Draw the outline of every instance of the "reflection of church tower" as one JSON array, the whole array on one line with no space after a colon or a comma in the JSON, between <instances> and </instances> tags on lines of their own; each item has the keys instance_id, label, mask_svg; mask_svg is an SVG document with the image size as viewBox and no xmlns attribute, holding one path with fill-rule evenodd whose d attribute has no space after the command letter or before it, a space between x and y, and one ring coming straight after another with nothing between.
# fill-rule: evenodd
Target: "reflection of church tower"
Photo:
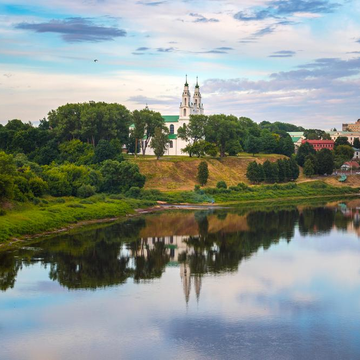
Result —
<instances>
[{"instance_id":1,"label":"reflection of church tower","mask_svg":"<svg viewBox=\"0 0 360 360\"><path fill-rule=\"evenodd\" d=\"M180 118L189 118L192 108L191 99L191 95L189 89L189 85L187 79L187 74L186 76L186 81L184 85L184 88L182 96L182 101L180 105Z\"/></svg>"},{"instance_id":2,"label":"reflection of church tower","mask_svg":"<svg viewBox=\"0 0 360 360\"><path fill-rule=\"evenodd\" d=\"M194 280L195 290L196 294L197 302L199 302L200 292L201 292L202 280L201 276L197 276L199 275L195 276Z\"/></svg>"},{"instance_id":3,"label":"reflection of church tower","mask_svg":"<svg viewBox=\"0 0 360 360\"><path fill-rule=\"evenodd\" d=\"M185 296L186 303L190 302L189 301L190 294L191 288L191 284L190 267L186 264L181 264L180 271L180 275L183 287L183 291Z\"/></svg>"}]
</instances>

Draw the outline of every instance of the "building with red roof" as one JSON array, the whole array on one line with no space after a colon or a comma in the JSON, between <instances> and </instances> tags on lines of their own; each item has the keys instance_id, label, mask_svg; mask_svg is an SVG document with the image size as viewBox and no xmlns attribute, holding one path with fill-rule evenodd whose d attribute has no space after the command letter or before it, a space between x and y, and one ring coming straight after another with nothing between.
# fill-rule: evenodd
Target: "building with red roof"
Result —
<instances>
[{"instance_id":1,"label":"building with red roof","mask_svg":"<svg viewBox=\"0 0 360 360\"><path fill-rule=\"evenodd\" d=\"M306 143L306 142L313 146L313 148L317 151L318 151L325 148L333 151L335 142L332 140L302 140L302 144Z\"/></svg>"}]
</instances>

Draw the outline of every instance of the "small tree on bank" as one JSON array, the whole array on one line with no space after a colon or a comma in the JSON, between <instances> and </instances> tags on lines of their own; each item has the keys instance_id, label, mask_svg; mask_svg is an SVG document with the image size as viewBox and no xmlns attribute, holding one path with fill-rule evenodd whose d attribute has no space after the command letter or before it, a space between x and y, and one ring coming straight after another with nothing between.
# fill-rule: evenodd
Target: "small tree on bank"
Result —
<instances>
[{"instance_id":1,"label":"small tree on bank","mask_svg":"<svg viewBox=\"0 0 360 360\"><path fill-rule=\"evenodd\" d=\"M168 135L168 131L162 129L162 128L159 127L155 129L155 134L151 141L150 146L153 149L158 161L161 156L163 156L167 148L169 142Z\"/></svg>"},{"instance_id":2,"label":"small tree on bank","mask_svg":"<svg viewBox=\"0 0 360 360\"><path fill-rule=\"evenodd\" d=\"M304 172L305 176L311 178L315 173L315 171L313 163L309 157L305 162L304 167Z\"/></svg>"},{"instance_id":3,"label":"small tree on bank","mask_svg":"<svg viewBox=\"0 0 360 360\"><path fill-rule=\"evenodd\" d=\"M198 171L197 178L201 186L204 186L207 182L209 174L207 162L203 161L199 164L198 169Z\"/></svg>"}]
</instances>

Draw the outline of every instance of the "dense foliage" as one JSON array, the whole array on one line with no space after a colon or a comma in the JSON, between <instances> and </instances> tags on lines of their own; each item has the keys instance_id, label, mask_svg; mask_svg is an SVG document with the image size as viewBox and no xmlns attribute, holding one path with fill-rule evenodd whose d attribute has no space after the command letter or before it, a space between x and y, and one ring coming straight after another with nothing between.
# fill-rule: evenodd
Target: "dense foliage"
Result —
<instances>
[{"instance_id":1,"label":"dense foliage","mask_svg":"<svg viewBox=\"0 0 360 360\"><path fill-rule=\"evenodd\" d=\"M299 168L294 158L293 157L289 159L280 159L275 162L265 161L264 164L257 163L256 161L251 162L248 166L246 175L249 181L256 184L264 182L269 183L280 183L284 182L293 181L297 179L299 175Z\"/></svg>"},{"instance_id":2,"label":"dense foliage","mask_svg":"<svg viewBox=\"0 0 360 360\"><path fill-rule=\"evenodd\" d=\"M213 156L219 153L221 158L227 155L235 155L244 150L254 155L257 153L271 153L282 154L290 156L294 153L294 146L291 138L285 130L280 130L278 126L272 127L258 125L250 119L242 117L238 118L231 115L228 116L222 114L218 115L191 115L190 120L188 125L185 124L178 129L178 137L190 143L182 150L192 156L201 156L208 155Z\"/></svg>"}]
</instances>

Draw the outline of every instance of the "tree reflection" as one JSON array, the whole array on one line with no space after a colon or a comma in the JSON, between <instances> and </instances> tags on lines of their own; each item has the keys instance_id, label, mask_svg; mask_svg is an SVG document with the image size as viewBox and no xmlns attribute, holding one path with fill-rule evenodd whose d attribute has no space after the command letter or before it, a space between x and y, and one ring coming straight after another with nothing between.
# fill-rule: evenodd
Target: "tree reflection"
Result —
<instances>
[{"instance_id":1,"label":"tree reflection","mask_svg":"<svg viewBox=\"0 0 360 360\"><path fill-rule=\"evenodd\" d=\"M36 262L40 262L45 267L49 267L49 278L69 289L92 289L123 284L130 278L137 283L161 277L169 263L179 266L186 300L189 301L190 289L194 285L197 298L199 298L203 275L237 271L243 260L249 258L261 249L267 250L282 239L290 242L298 225L300 235L329 233L333 227L345 231L349 231L349 226L353 225L351 232L359 228L360 216L357 208L351 209L343 206L304 208L291 208L286 210L252 211L244 215L243 211L230 210L208 211L199 211L192 214L179 213L177 230L165 226L167 217L175 224L174 216L160 215L155 219L151 218L152 226L147 222L149 218L135 218L129 221L91 230L58 236L53 238L36 242L30 247L11 252L0 252L0 289L4 291L13 287L19 270ZM183 216L185 226L180 225ZM192 231L187 233L186 226ZM160 237L158 231L163 232Z\"/></svg>"}]
</instances>

